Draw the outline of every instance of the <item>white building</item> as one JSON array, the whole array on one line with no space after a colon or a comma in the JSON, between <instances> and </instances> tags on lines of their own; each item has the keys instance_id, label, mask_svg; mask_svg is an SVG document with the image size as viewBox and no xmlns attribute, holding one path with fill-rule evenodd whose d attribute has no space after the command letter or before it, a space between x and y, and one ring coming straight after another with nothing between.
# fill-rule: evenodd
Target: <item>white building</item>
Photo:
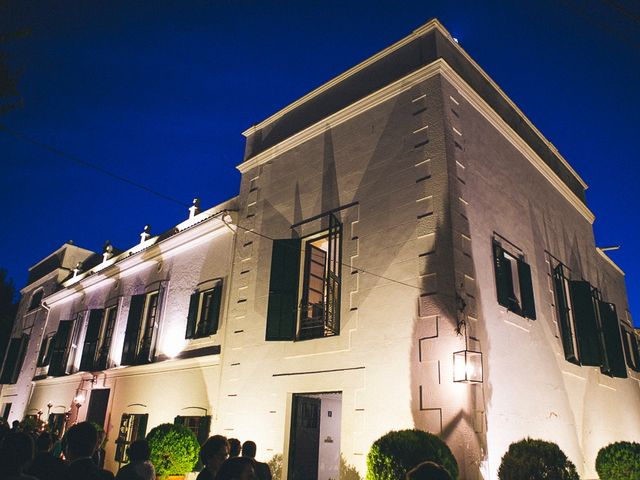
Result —
<instances>
[{"instance_id":1,"label":"white building","mask_svg":"<svg viewBox=\"0 0 640 480\"><path fill-rule=\"evenodd\" d=\"M463 479L496 478L500 460L510 443L528 436L557 442L585 478L595 478L594 459L600 447L617 440L640 441L640 354L627 303L623 273L595 244L592 227L594 217L585 202L585 184L569 164L435 20L246 131L247 142L239 197L194 216L167 234L142 239L140 244L60 282L56 291L46 291L35 321L26 313L14 333L14 349L5 362L5 372L18 371L21 345L27 345L20 375L2 388L0 400L13 419L52 407L51 414L71 410L69 422L90 417L108 429L107 461L114 467L124 444L157 424L178 419L204 435L210 432L257 442L262 460L283 452L288 479L336 478L340 453L364 475L366 454L374 440L391 429L419 428L439 434L455 452ZM35 283L23 290L27 304Z\"/></svg>"}]
</instances>

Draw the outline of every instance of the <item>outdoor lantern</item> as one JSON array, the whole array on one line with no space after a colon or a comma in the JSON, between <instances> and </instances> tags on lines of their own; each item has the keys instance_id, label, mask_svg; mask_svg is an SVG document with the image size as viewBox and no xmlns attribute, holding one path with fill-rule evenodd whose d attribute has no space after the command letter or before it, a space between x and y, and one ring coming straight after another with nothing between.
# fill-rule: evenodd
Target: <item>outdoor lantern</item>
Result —
<instances>
[{"instance_id":1,"label":"outdoor lantern","mask_svg":"<svg viewBox=\"0 0 640 480\"><path fill-rule=\"evenodd\" d=\"M483 374L482 353L477 351L466 350L464 350L453 353L454 378L454 382L467 383L483 383Z\"/></svg>"}]
</instances>

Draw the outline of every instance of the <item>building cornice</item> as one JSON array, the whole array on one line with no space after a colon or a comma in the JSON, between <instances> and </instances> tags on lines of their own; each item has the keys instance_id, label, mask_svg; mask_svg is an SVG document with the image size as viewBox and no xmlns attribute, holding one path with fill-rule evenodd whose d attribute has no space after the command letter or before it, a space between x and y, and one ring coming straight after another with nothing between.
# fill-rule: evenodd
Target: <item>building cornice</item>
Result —
<instances>
[{"instance_id":1,"label":"building cornice","mask_svg":"<svg viewBox=\"0 0 640 480\"><path fill-rule=\"evenodd\" d=\"M596 247L596 250L601 257L610 265L617 271L622 275L625 276L625 272L599 247Z\"/></svg>"},{"instance_id":2,"label":"building cornice","mask_svg":"<svg viewBox=\"0 0 640 480\"><path fill-rule=\"evenodd\" d=\"M64 282L63 289L53 293L45 299L48 306L52 307L62 301L78 296L95 288L99 288L103 282L121 278L137 271L141 268L147 268L158 260L180 253L182 249L188 246L189 248L220 234L226 232L230 225L225 220L226 216L234 212L222 211L210 217L185 227L187 229L161 241L158 237L153 237L131 249L98 265L92 269Z\"/></svg>"},{"instance_id":3,"label":"building cornice","mask_svg":"<svg viewBox=\"0 0 640 480\"><path fill-rule=\"evenodd\" d=\"M351 77L418 38L434 30L439 31L457 51L460 55L464 57L511 107L532 130L545 144L568 170L579 182L585 190L589 188L587 184L560 153L554 145L541 133L517 106L491 78L466 52L439 21L434 18L402 39L320 86L261 122L244 131L243 136L248 137L271 124L312 99L322 94ZM243 164L238 167L241 172L248 170L241 168ZM253 159L249 159L244 162L249 162Z\"/></svg>"},{"instance_id":4,"label":"building cornice","mask_svg":"<svg viewBox=\"0 0 640 480\"><path fill-rule=\"evenodd\" d=\"M414 86L436 75L440 74L455 87L466 100L494 126L564 197L589 223L593 223L595 216L589 209L571 190L546 163L487 103L444 59L440 58L435 61L396 81L316 123L291 136L283 141L259 153L236 167L242 174L267 162L323 133L328 129L333 128L365 112L410 89Z\"/></svg>"}]
</instances>

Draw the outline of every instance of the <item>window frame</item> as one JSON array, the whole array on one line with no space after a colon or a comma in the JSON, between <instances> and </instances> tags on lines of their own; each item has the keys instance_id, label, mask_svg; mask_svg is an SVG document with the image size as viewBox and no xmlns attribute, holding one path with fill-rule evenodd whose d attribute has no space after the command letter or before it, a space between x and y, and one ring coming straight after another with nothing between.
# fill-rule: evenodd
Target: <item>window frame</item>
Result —
<instances>
[{"instance_id":1,"label":"window frame","mask_svg":"<svg viewBox=\"0 0 640 480\"><path fill-rule=\"evenodd\" d=\"M27 312L31 312L41 307L42 300L44 296L44 288L40 288L36 290L31 294L30 302L28 307ZM37 298L37 304L34 305L34 303Z\"/></svg>"},{"instance_id":2,"label":"window frame","mask_svg":"<svg viewBox=\"0 0 640 480\"><path fill-rule=\"evenodd\" d=\"M521 317L536 321L535 293L533 285L533 274L530 266L525 260L525 254L521 249L499 235L494 233L492 245L495 284L498 304L504 307L509 311Z\"/></svg>"},{"instance_id":3,"label":"window frame","mask_svg":"<svg viewBox=\"0 0 640 480\"><path fill-rule=\"evenodd\" d=\"M117 463L125 463L129 462L127 448L135 440L145 439L148 421L148 414L135 414L126 412L122 414L117 437L115 441L116 446L114 458Z\"/></svg>"}]
</instances>

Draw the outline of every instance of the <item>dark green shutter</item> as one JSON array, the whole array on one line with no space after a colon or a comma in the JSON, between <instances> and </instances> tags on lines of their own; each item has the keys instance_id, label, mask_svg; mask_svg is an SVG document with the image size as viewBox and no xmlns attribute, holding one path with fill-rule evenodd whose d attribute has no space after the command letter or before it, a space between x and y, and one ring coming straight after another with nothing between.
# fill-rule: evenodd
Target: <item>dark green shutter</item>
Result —
<instances>
[{"instance_id":1,"label":"dark green shutter","mask_svg":"<svg viewBox=\"0 0 640 480\"><path fill-rule=\"evenodd\" d=\"M497 294L498 303L503 306L513 310L513 300L515 296L513 290L511 266L510 262L505 257L505 252L499 244L494 242L493 247L495 274Z\"/></svg>"},{"instance_id":2,"label":"dark green shutter","mask_svg":"<svg viewBox=\"0 0 640 480\"><path fill-rule=\"evenodd\" d=\"M53 376L58 376L65 375L67 356L67 349L72 329L73 322L69 320L59 322L58 329L54 337L51 357L48 371L48 375Z\"/></svg>"},{"instance_id":3,"label":"dark green shutter","mask_svg":"<svg viewBox=\"0 0 640 480\"><path fill-rule=\"evenodd\" d=\"M208 439L210 431L211 416L201 416L198 426L198 431L197 436L198 440L201 445Z\"/></svg>"},{"instance_id":4,"label":"dark green shutter","mask_svg":"<svg viewBox=\"0 0 640 480\"><path fill-rule=\"evenodd\" d=\"M268 307L267 312L266 340L293 340L295 336L298 302L298 286L300 263L300 239L282 239L273 241Z\"/></svg>"},{"instance_id":5,"label":"dark green shutter","mask_svg":"<svg viewBox=\"0 0 640 480\"><path fill-rule=\"evenodd\" d=\"M104 309L95 309L90 311L89 317L81 359L79 370L82 371L93 371L95 366L94 365L103 316L104 316Z\"/></svg>"},{"instance_id":6,"label":"dark green shutter","mask_svg":"<svg viewBox=\"0 0 640 480\"><path fill-rule=\"evenodd\" d=\"M213 290L209 308L207 321L208 329L206 335L212 335L216 333L218 329L219 325L219 317L221 305L222 295L222 283L219 283Z\"/></svg>"},{"instance_id":7,"label":"dark green shutter","mask_svg":"<svg viewBox=\"0 0 640 480\"><path fill-rule=\"evenodd\" d=\"M627 378L627 373L623 349L621 341L620 328L615 305L610 303L599 301L598 303L604 341L606 364L602 368L603 373L616 377L623 378Z\"/></svg>"},{"instance_id":8,"label":"dark green shutter","mask_svg":"<svg viewBox=\"0 0 640 480\"><path fill-rule=\"evenodd\" d=\"M580 364L590 366L601 366L602 361L600 335L592 291L591 285L585 281L570 281L569 283L578 348Z\"/></svg>"},{"instance_id":9,"label":"dark green shutter","mask_svg":"<svg viewBox=\"0 0 640 480\"><path fill-rule=\"evenodd\" d=\"M139 415L139 420L137 432L137 436L135 440L140 440L145 438L146 434L147 427L148 421L148 414L141 414L143 415Z\"/></svg>"},{"instance_id":10,"label":"dark green shutter","mask_svg":"<svg viewBox=\"0 0 640 480\"><path fill-rule=\"evenodd\" d=\"M104 322L105 322L104 332L99 351L97 357L95 367L96 370L104 370L108 368L110 349L117 316L117 309L115 308L109 310L105 310Z\"/></svg>"},{"instance_id":11,"label":"dark green shutter","mask_svg":"<svg viewBox=\"0 0 640 480\"><path fill-rule=\"evenodd\" d=\"M16 363L12 378L10 383L14 384L17 382L18 376L22 368L23 363L26 356L30 336L27 334L23 334L20 340L20 345L17 363Z\"/></svg>"},{"instance_id":12,"label":"dark green shutter","mask_svg":"<svg viewBox=\"0 0 640 480\"><path fill-rule=\"evenodd\" d=\"M136 350L139 338L139 333L145 301L145 294L140 295L135 295L131 297L131 301L126 328L121 361L121 365L131 365L135 363L136 354Z\"/></svg>"},{"instance_id":13,"label":"dark green shutter","mask_svg":"<svg viewBox=\"0 0 640 480\"><path fill-rule=\"evenodd\" d=\"M565 283L566 281L563 274L562 265L558 265L554 270L553 275L555 298L556 296L556 308L560 329L565 359L573 363L579 363L577 357L573 342L574 334L570 318L570 313L568 305L568 299L566 295Z\"/></svg>"},{"instance_id":14,"label":"dark green shutter","mask_svg":"<svg viewBox=\"0 0 640 480\"><path fill-rule=\"evenodd\" d=\"M129 426L129 420L132 415L125 413L121 417L121 422L120 427L118 431L118 436L115 441L116 446L115 459L118 462L122 463L126 461L126 450L128 445L127 438Z\"/></svg>"},{"instance_id":15,"label":"dark green shutter","mask_svg":"<svg viewBox=\"0 0 640 480\"><path fill-rule=\"evenodd\" d=\"M518 274L522 304L522 315L527 318L536 320L536 315L534 295L531 272L530 266L521 259L518 259Z\"/></svg>"},{"instance_id":16,"label":"dark green shutter","mask_svg":"<svg viewBox=\"0 0 640 480\"><path fill-rule=\"evenodd\" d=\"M195 330L199 303L200 294L201 293L197 291L190 296L189 310L188 313L186 329L185 338L190 339L194 338L195 334Z\"/></svg>"},{"instance_id":17,"label":"dark green shutter","mask_svg":"<svg viewBox=\"0 0 640 480\"><path fill-rule=\"evenodd\" d=\"M631 337L631 342L632 354L634 358L632 369L637 372L640 371L640 351L635 333L630 333Z\"/></svg>"},{"instance_id":18,"label":"dark green shutter","mask_svg":"<svg viewBox=\"0 0 640 480\"><path fill-rule=\"evenodd\" d=\"M22 338L11 338L9 345L7 349L7 354L5 358L4 364L0 378L0 384L8 384L13 383L12 380L16 366L19 357Z\"/></svg>"}]
</instances>

